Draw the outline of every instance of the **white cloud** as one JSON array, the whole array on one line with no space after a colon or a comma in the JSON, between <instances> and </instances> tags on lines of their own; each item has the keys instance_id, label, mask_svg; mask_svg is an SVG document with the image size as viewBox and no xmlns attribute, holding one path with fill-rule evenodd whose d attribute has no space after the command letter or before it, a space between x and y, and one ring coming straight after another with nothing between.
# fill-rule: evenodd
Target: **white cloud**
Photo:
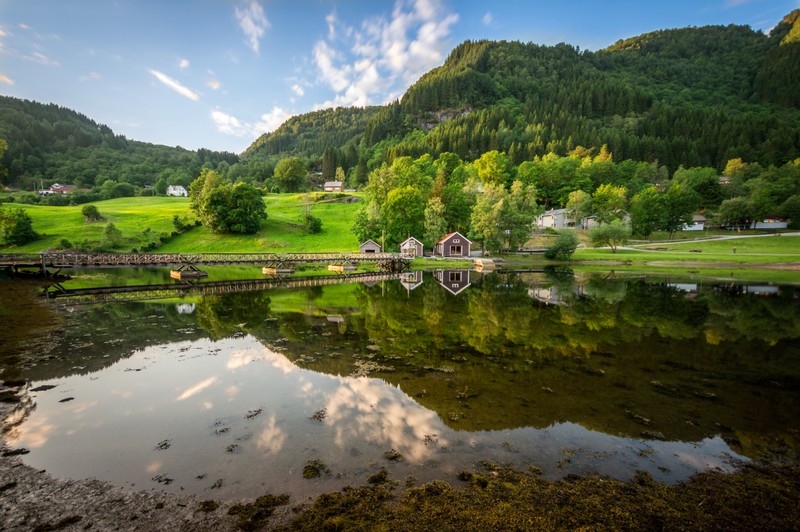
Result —
<instances>
[{"instance_id":1,"label":"white cloud","mask_svg":"<svg viewBox=\"0 0 800 532\"><path fill-rule=\"evenodd\" d=\"M337 49L332 42L334 36L341 37L341 32L334 32L336 19L333 13L326 18L329 28L329 40L319 40L314 48L314 61L318 70L320 80L336 92L336 97L316 108L332 105L368 105L388 102L389 98L401 93L423 74L444 60L452 27L458 20L458 15L449 11L441 0L396 0L390 19L383 16L373 17L363 20L358 30L344 33L349 49Z\"/></svg>"},{"instance_id":2,"label":"white cloud","mask_svg":"<svg viewBox=\"0 0 800 532\"><path fill-rule=\"evenodd\" d=\"M181 59L180 60L178 66L182 69L188 68L190 65L190 63L188 59L183 58Z\"/></svg>"},{"instance_id":3,"label":"white cloud","mask_svg":"<svg viewBox=\"0 0 800 532\"><path fill-rule=\"evenodd\" d=\"M264 35L265 31L271 27L269 20L265 16L262 6L255 0L249 0L243 8L235 7L235 16L241 28L248 40L250 48L257 54L259 54L259 40Z\"/></svg>"},{"instance_id":4,"label":"white cloud","mask_svg":"<svg viewBox=\"0 0 800 532\"><path fill-rule=\"evenodd\" d=\"M0 74L0 83L8 85L14 85L14 81L10 78L2 74Z\"/></svg>"},{"instance_id":5,"label":"white cloud","mask_svg":"<svg viewBox=\"0 0 800 532\"><path fill-rule=\"evenodd\" d=\"M299 96L303 96L305 93L303 87L298 84L294 84L291 88L292 91Z\"/></svg>"},{"instance_id":6,"label":"white cloud","mask_svg":"<svg viewBox=\"0 0 800 532\"><path fill-rule=\"evenodd\" d=\"M102 76L99 73L95 72L91 72L87 75L81 76L79 78L80 81L95 81L100 80Z\"/></svg>"},{"instance_id":7,"label":"white cloud","mask_svg":"<svg viewBox=\"0 0 800 532\"><path fill-rule=\"evenodd\" d=\"M259 136L260 134L272 132L280 126L284 122L292 116L292 114L276 106L268 113L262 114L255 126L255 136Z\"/></svg>"},{"instance_id":8,"label":"white cloud","mask_svg":"<svg viewBox=\"0 0 800 532\"><path fill-rule=\"evenodd\" d=\"M207 83L207 84L211 89L216 90L217 90L221 88L221 84L217 79L211 78Z\"/></svg>"},{"instance_id":9,"label":"white cloud","mask_svg":"<svg viewBox=\"0 0 800 532\"><path fill-rule=\"evenodd\" d=\"M491 25L493 21L493 16L491 12L486 12L482 18L482 23L487 26Z\"/></svg>"},{"instance_id":10,"label":"white cloud","mask_svg":"<svg viewBox=\"0 0 800 532\"><path fill-rule=\"evenodd\" d=\"M326 16L326 21L328 25L328 38L332 40L335 39L336 32L335 27L336 18L335 11Z\"/></svg>"},{"instance_id":11,"label":"white cloud","mask_svg":"<svg viewBox=\"0 0 800 532\"><path fill-rule=\"evenodd\" d=\"M147 70L162 83L179 94L193 101L197 101L200 99L200 95L187 87L181 84L176 80L161 72L151 69Z\"/></svg>"},{"instance_id":12,"label":"white cloud","mask_svg":"<svg viewBox=\"0 0 800 532\"><path fill-rule=\"evenodd\" d=\"M264 133L268 133L275 130L284 122L293 115L279 107L275 106L270 112L262 114L255 123L250 123L241 121L234 116L218 110L212 111L211 116L219 132L241 138L250 138L254 139Z\"/></svg>"},{"instance_id":13,"label":"white cloud","mask_svg":"<svg viewBox=\"0 0 800 532\"><path fill-rule=\"evenodd\" d=\"M56 60L50 58L39 52L33 52L29 58L29 59L39 63L51 66L60 66Z\"/></svg>"}]
</instances>

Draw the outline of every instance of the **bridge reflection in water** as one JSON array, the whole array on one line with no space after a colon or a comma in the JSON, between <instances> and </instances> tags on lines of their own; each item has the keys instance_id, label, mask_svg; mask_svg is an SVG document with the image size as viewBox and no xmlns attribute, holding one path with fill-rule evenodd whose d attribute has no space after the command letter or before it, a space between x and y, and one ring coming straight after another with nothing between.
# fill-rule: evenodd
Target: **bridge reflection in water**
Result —
<instances>
[{"instance_id":1,"label":"bridge reflection in water","mask_svg":"<svg viewBox=\"0 0 800 532\"><path fill-rule=\"evenodd\" d=\"M380 281L400 279L400 273L357 273L344 276L337 275L321 276L287 277L194 283L102 287L79 289L66 289L57 283L52 285L46 289L45 296L49 300L65 304L96 303L112 301L126 301L160 299L183 297L189 295L210 295L284 288L298 288L353 283L373 284Z\"/></svg>"}]
</instances>

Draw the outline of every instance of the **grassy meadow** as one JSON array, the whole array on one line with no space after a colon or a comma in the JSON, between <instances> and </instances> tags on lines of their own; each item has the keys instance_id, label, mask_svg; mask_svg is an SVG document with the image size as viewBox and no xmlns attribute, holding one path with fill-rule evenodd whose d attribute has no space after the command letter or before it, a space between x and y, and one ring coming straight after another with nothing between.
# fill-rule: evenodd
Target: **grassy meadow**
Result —
<instances>
[{"instance_id":1,"label":"grassy meadow","mask_svg":"<svg viewBox=\"0 0 800 532\"><path fill-rule=\"evenodd\" d=\"M657 243L640 245L635 248L619 249L613 253L611 249L599 248L578 248L572 259L576 261L626 261L651 264L669 262L712 263L732 263L746 265L800 262L800 236L780 236L766 235L762 236L731 238L720 240L701 240L677 243Z\"/></svg>"},{"instance_id":2,"label":"grassy meadow","mask_svg":"<svg viewBox=\"0 0 800 532\"><path fill-rule=\"evenodd\" d=\"M102 245L106 225L111 222L122 232L122 243L110 250L116 252L128 252L134 249L140 250L149 242L159 242L160 246L151 251L161 253L230 252L298 252L357 251L359 243L351 230L360 203L346 203L322 194L273 194L264 197L268 216L260 231L253 235L215 235L201 225L176 236L171 236L175 230L173 216L194 221L187 198L163 197L147 197L125 198L94 202L103 219L97 222L86 223L81 213L82 206L48 206L13 204L6 208L22 208L32 217L34 229L43 237L26 245L0 248L0 251L20 253L60 249L62 240L67 240L74 246L84 248ZM304 233L302 225L307 199L313 215L322 219L322 232L312 235Z\"/></svg>"},{"instance_id":3,"label":"grassy meadow","mask_svg":"<svg viewBox=\"0 0 800 532\"><path fill-rule=\"evenodd\" d=\"M37 252L50 249L60 249L64 240L81 249L90 249L102 246L106 225L111 222L122 232L122 241L110 251L125 252L144 249L149 242L159 244L151 251L161 253L239 252L304 252L357 251L359 243L351 229L361 204L359 194L338 197L329 194L314 193L310 194L271 194L264 197L268 215L259 232L253 235L216 235L199 225L184 233L175 235L174 216L194 222L187 198L159 197L122 198L93 203L103 217L102 221L86 223L81 213L82 206L49 206L10 204L7 208L22 208L30 214L34 228L43 237L25 246L0 248L4 252ZM800 236L781 235L745 236L728 232L727 236L738 237L721 240L707 239L710 235L691 233L700 240L638 243L632 247L616 250L580 247L571 259L573 264L619 264L652 268L721 267L728 270L732 264L742 268L775 266L779 263L800 263ZM313 235L305 233L302 223L307 206L322 222L322 232ZM528 263L545 261L540 255L528 256L512 255L504 258L511 263ZM542 235L533 245L547 245L551 239ZM438 263L427 267L439 267Z\"/></svg>"}]
</instances>

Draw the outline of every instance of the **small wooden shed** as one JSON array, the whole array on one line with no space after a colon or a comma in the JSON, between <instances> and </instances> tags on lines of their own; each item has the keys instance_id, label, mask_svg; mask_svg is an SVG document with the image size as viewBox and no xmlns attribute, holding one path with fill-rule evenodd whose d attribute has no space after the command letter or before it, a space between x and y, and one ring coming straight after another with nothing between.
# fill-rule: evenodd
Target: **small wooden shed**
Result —
<instances>
[{"instance_id":1,"label":"small wooden shed","mask_svg":"<svg viewBox=\"0 0 800 532\"><path fill-rule=\"evenodd\" d=\"M363 242L360 246L359 253L381 253L381 246L377 243L371 239L366 240L368 241Z\"/></svg>"},{"instance_id":2,"label":"small wooden shed","mask_svg":"<svg viewBox=\"0 0 800 532\"><path fill-rule=\"evenodd\" d=\"M407 257L415 257L423 255L423 244L417 239L413 237L409 237L404 241L400 244L400 252L402 256Z\"/></svg>"}]
</instances>

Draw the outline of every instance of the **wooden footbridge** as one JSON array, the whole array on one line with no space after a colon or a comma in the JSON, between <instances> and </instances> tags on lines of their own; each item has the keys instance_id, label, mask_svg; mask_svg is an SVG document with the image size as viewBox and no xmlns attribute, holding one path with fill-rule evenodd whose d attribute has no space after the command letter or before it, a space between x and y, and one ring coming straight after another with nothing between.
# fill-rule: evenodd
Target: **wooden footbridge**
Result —
<instances>
[{"instance_id":1,"label":"wooden footbridge","mask_svg":"<svg viewBox=\"0 0 800 532\"><path fill-rule=\"evenodd\" d=\"M400 273L357 273L344 276L336 275L256 279L212 282L102 287L81 289L66 289L56 283L47 288L45 295L49 300L66 305L93 303L179 298L191 295L214 295L286 288L300 288L350 283L374 284L380 281L399 279Z\"/></svg>"},{"instance_id":2,"label":"wooden footbridge","mask_svg":"<svg viewBox=\"0 0 800 532\"><path fill-rule=\"evenodd\" d=\"M375 262L385 271L397 272L410 269L410 261L399 254L391 253L209 253L188 254L140 253L93 253L46 252L23 254L0 254L0 267L16 271L38 269L45 275L50 275L50 270L55 270L56 275L62 269L71 268L171 266L180 269L195 269L201 265L236 265L251 264L269 268L281 269L304 263L326 263L339 266L354 266L362 262Z\"/></svg>"}]
</instances>

